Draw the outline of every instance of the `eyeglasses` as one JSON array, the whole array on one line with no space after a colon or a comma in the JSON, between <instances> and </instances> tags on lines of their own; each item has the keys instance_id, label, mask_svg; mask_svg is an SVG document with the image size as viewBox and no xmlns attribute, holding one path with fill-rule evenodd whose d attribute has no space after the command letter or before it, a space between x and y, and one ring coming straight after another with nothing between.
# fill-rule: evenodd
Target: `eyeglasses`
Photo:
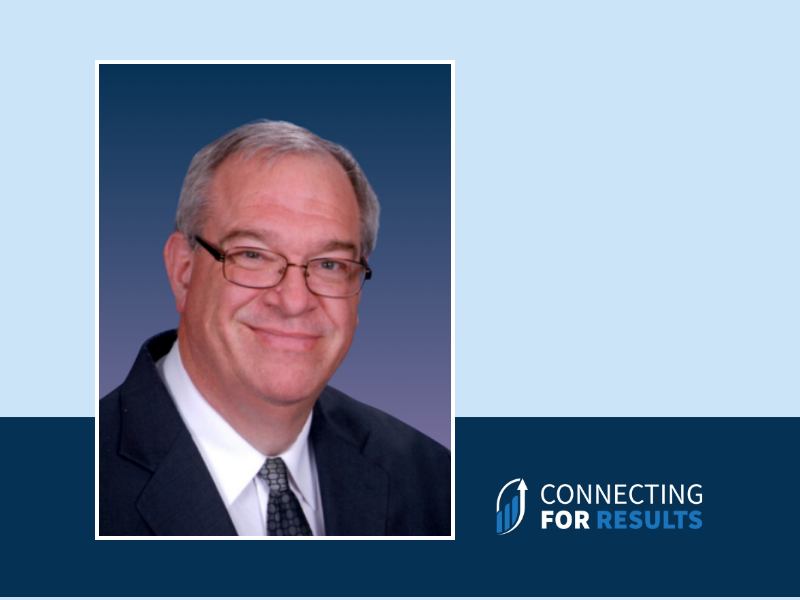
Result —
<instances>
[{"instance_id":1,"label":"eyeglasses","mask_svg":"<svg viewBox=\"0 0 800 600\"><path fill-rule=\"evenodd\" d=\"M320 296L339 298L354 296L360 292L365 281L371 278L372 272L364 258L360 262L346 259L325 257L314 259L303 265L289 263L285 256L261 248L245 247L235 247L225 252L221 251L199 237L195 236L196 241L216 260L222 263L224 277L230 282L243 287L259 289L267 289L280 285L289 267L298 267L304 269L306 285L309 291Z\"/></svg>"}]
</instances>

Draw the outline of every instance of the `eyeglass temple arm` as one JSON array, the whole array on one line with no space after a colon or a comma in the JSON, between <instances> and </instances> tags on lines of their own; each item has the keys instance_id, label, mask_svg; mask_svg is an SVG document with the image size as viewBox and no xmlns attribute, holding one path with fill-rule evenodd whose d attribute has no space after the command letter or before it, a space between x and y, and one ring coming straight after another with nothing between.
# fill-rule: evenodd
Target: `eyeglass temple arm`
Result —
<instances>
[{"instance_id":1,"label":"eyeglass temple arm","mask_svg":"<svg viewBox=\"0 0 800 600\"><path fill-rule=\"evenodd\" d=\"M371 279L372 275L372 272L366 259L362 258L360 262L365 268L365 281Z\"/></svg>"},{"instance_id":2,"label":"eyeglass temple arm","mask_svg":"<svg viewBox=\"0 0 800 600\"><path fill-rule=\"evenodd\" d=\"M225 258L225 255L221 253L215 248L206 242L198 236L195 236L195 240L205 249L211 254L214 259L220 262L224 262Z\"/></svg>"}]
</instances>

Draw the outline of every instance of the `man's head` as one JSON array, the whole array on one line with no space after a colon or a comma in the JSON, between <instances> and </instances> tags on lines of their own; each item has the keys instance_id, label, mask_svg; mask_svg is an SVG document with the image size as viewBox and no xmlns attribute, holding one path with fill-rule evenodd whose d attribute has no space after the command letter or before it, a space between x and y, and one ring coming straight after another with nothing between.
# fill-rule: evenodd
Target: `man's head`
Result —
<instances>
[{"instance_id":1,"label":"man's head","mask_svg":"<svg viewBox=\"0 0 800 600\"><path fill-rule=\"evenodd\" d=\"M241 127L200 151L193 160L183 186L176 221L176 230L165 247L165 260L181 318L179 333L182 356L198 386L207 393L260 399L280 407L315 399L343 360L351 344L358 319L360 293L336 298L312 293L314 273L302 267L319 258L335 259L321 263L323 269L331 269L339 261L364 262L374 248L377 231L378 203L358 164L346 150L289 123L263 122ZM291 265L281 271L281 281L268 289L239 286L243 279L231 275L231 252L243 247L279 254ZM248 260L255 260L262 255L247 251ZM210 248L197 245L200 238ZM216 253L229 254L222 261Z\"/></svg>"}]
</instances>

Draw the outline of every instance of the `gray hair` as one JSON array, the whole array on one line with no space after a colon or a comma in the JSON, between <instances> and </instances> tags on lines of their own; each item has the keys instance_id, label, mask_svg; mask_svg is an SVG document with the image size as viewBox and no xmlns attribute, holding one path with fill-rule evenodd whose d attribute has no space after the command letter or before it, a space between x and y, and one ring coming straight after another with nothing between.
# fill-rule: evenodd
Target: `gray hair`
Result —
<instances>
[{"instance_id":1,"label":"gray hair","mask_svg":"<svg viewBox=\"0 0 800 600\"><path fill-rule=\"evenodd\" d=\"M344 169L354 189L360 213L361 229L361 256L366 257L373 251L376 244L380 210L376 195L357 162L344 147L321 138L303 128L287 122L264 120L239 127L200 150L192 160L182 186L175 222L175 230L183 233L192 248L196 247L196 237L204 226L209 210L209 188L216 169L227 159L235 155L241 156L246 160L256 154L268 164L284 154L312 154L332 156Z\"/></svg>"}]
</instances>

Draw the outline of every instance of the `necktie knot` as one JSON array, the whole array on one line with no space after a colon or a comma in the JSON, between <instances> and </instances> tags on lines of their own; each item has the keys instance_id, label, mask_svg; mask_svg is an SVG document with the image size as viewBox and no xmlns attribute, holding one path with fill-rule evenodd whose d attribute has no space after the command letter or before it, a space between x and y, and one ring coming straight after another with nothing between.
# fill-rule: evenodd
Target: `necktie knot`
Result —
<instances>
[{"instance_id":1,"label":"necktie knot","mask_svg":"<svg viewBox=\"0 0 800 600\"><path fill-rule=\"evenodd\" d=\"M288 488L287 470L284 461L279 458L267 458L259 473L259 474L266 482L272 493L279 492L285 492Z\"/></svg>"}]
</instances>

